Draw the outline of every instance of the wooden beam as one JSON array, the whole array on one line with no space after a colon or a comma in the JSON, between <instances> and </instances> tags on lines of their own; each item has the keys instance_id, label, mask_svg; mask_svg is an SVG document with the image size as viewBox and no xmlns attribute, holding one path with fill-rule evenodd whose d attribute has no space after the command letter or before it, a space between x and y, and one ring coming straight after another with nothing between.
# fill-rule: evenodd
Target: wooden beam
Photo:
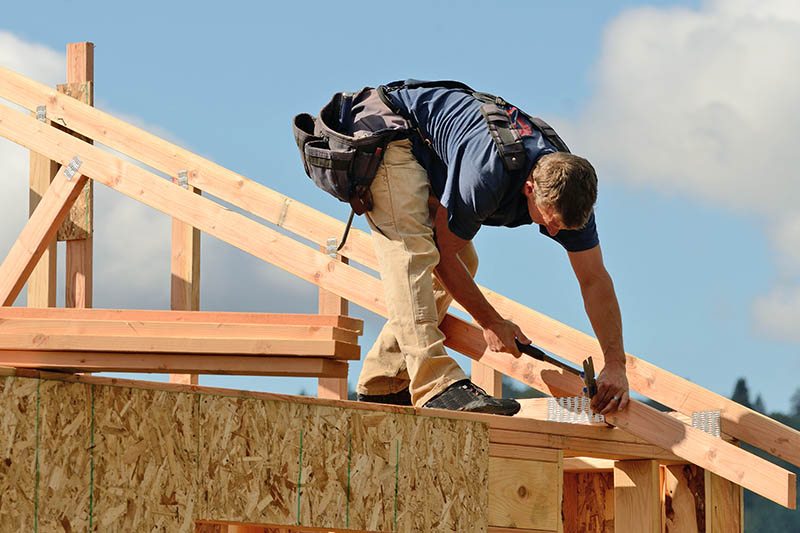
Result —
<instances>
[{"instance_id":1,"label":"wooden beam","mask_svg":"<svg viewBox=\"0 0 800 533\"><path fill-rule=\"evenodd\" d=\"M0 336L0 350L75 351L127 352L134 353L166 353L227 354L272 356L320 357L348 360L359 359L360 346L338 341L320 340L269 339L186 337L99 335L94 336L54 334L17 334L13 333Z\"/></svg>"},{"instance_id":2,"label":"wooden beam","mask_svg":"<svg viewBox=\"0 0 800 533\"><path fill-rule=\"evenodd\" d=\"M330 314L347 315L349 312L349 304L347 300L320 287L318 295L318 312L321 314ZM321 398L325 398L346 400L348 396L348 384L347 375L343 378L320 378L318 381L318 389L317 396ZM341 261L346 264L348 263L347 259L337 255L337 260ZM326 252L326 248L321 248L320 252Z\"/></svg>"},{"instance_id":3,"label":"wooden beam","mask_svg":"<svg viewBox=\"0 0 800 533\"><path fill-rule=\"evenodd\" d=\"M66 246L66 270L65 301L66 307L86 308L92 306L93 264L93 237L91 233L92 183L86 183L87 191L83 196L88 200L85 209L89 234L85 239L75 240L68 240ZM93 105L94 58L94 44L89 42L67 44L67 83L87 83L87 105Z\"/></svg>"},{"instance_id":4,"label":"wooden beam","mask_svg":"<svg viewBox=\"0 0 800 533\"><path fill-rule=\"evenodd\" d=\"M50 246L70 207L88 179L80 174L75 174L71 179L67 179L62 168L44 195L0 268L0 306L11 306L21 291L29 276L45 252Z\"/></svg>"},{"instance_id":5,"label":"wooden beam","mask_svg":"<svg viewBox=\"0 0 800 533\"><path fill-rule=\"evenodd\" d=\"M203 311L195 312L148 310L83 309L67 309L63 308L45 309L31 309L12 307L0 307L0 319L52 319L75 320L104 320L137 322L206 323L235 324L292 325L317 326L329 326L352 331L360 335L363 329L363 320L335 315L260 313Z\"/></svg>"},{"instance_id":6,"label":"wooden beam","mask_svg":"<svg viewBox=\"0 0 800 533\"><path fill-rule=\"evenodd\" d=\"M704 470L694 465L674 465L661 468L661 481L662 515L661 519L662 533L707 533L707 526Z\"/></svg>"},{"instance_id":7,"label":"wooden beam","mask_svg":"<svg viewBox=\"0 0 800 533\"><path fill-rule=\"evenodd\" d=\"M0 350L0 365L23 368L50 369L66 369L78 372L128 372L215 374L310 377L340 377L346 374L347 366L344 362L318 357L271 357L225 354L226 355L199 355L191 353L129 353L107 352L43 351L29 350Z\"/></svg>"},{"instance_id":8,"label":"wooden beam","mask_svg":"<svg viewBox=\"0 0 800 533\"><path fill-rule=\"evenodd\" d=\"M256 222L162 180L141 168L118 159L112 155L70 137L4 105L0 105L0 132L9 139L59 160L71 157L70 152L84 155L85 172L96 180L148 205L178 218L245 251L375 312L387 316L379 281L365 273L336 261ZM653 443L673 451L682 457L788 507L795 506L795 475L748 453L722 442L713 445L721 456L708 457L707 435L633 400L629 409L613 418L629 432L644 436ZM442 330L448 337L448 345L459 344L459 351L540 390L552 390L546 380L558 381L561 395L579 395L583 388L582 380L553 370L552 366L533 360L521 362L507 354L485 352L485 342L479 328L447 315L442 323ZM462 332L454 335L444 331L451 327ZM666 423L667 431L652 430ZM677 423L679 427L668 425L667 420ZM773 480L767 486L763 479Z\"/></svg>"},{"instance_id":9,"label":"wooden beam","mask_svg":"<svg viewBox=\"0 0 800 533\"><path fill-rule=\"evenodd\" d=\"M69 335L100 336L119 336L209 338L287 339L302 340L332 340L355 345L358 341L358 334L352 331L331 326L313 326L301 325L216 323L153 321L99 320L74 319L3 318L0 313L0 334Z\"/></svg>"},{"instance_id":10,"label":"wooden beam","mask_svg":"<svg viewBox=\"0 0 800 533\"><path fill-rule=\"evenodd\" d=\"M613 472L614 460L589 457L570 457L564 459L563 466L565 472Z\"/></svg>"},{"instance_id":11,"label":"wooden beam","mask_svg":"<svg viewBox=\"0 0 800 533\"><path fill-rule=\"evenodd\" d=\"M139 129L111 116L64 97L45 86L0 66L0 96L31 110L44 101L48 101L48 113L65 121L75 130L170 175L187 168L196 169L197 173L189 184L322 246L329 236L342 234L344 223ZM695 411L722 410L722 431L800 466L800 433L758 413L629 354L628 359L628 375L632 389L688 415ZM587 355L593 355L596 366L601 366L603 359L595 339L485 288L481 288L488 299L503 316L514 321L542 348L579 364ZM363 231L353 229L341 254L370 268L378 270L371 237Z\"/></svg>"},{"instance_id":12,"label":"wooden beam","mask_svg":"<svg viewBox=\"0 0 800 533\"><path fill-rule=\"evenodd\" d=\"M193 227L173 217L172 222L171 269L171 310L198 311L200 307L199 301L200 291L200 231ZM171 374L169 378L170 382L198 385L199 381L198 374ZM199 195L200 191L187 184L184 188ZM180 185L180 177L174 177L172 182Z\"/></svg>"},{"instance_id":13,"label":"wooden beam","mask_svg":"<svg viewBox=\"0 0 800 533\"><path fill-rule=\"evenodd\" d=\"M57 240L52 239L42 253L39 261L28 278L27 299L27 307L56 307L57 267ZM33 215L42 198L46 193L52 181L59 169L59 165L45 156L31 150L30 157L30 183L29 216Z\"/></svg>"},{"instance_id":14,"label":"wooden beam","mask_svg":"<svg viewBox=\"0 0 800 533\"><path fill-rule=\"evenodd\" d=\"M615 533L661 533L660 520L661 516L660 479L659 464L655 461L648 460L644 461L617 461L614 470L614 491Z\"/></svg>"}]
</instances>

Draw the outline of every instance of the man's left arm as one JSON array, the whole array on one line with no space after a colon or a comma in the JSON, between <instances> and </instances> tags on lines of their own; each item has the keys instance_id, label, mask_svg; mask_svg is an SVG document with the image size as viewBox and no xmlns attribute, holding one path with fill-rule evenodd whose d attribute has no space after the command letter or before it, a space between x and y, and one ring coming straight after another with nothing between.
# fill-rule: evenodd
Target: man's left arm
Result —
<instances>
[{"instance_id":1,"label":"man's left arm","mask_svg":"<svg viewBox=\"0 0 800 533\"><path fill-rule=\"evenodd\" d=\"M601 249L599 245L591 249L579 252L568 252L571 265L579 282L586 312L603 351L605 362L604 367L597 379L598 390L592 401L592 411L605 414L624 409L629 402L629 387L626 375L626 359L623 345L621 315L612 280L604 266Z\"/></svg>"}]
</instances>

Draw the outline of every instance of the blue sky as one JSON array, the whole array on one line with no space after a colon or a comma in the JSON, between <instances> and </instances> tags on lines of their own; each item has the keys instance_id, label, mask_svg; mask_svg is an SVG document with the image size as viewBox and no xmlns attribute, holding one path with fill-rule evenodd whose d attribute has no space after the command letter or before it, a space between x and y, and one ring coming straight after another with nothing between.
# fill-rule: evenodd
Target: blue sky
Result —
<instances>
[{"instance_id":1,"label":"blue sky","mask_svg":"<svg viewBox=\"0 0 800 533\"><path fill-rule=\"evenodd\" d=\"M0 27L0 63L50 85L63 81L66 43L89 40L96 44L96 106L333 216L346 217L347 209L315 188L303 174L288 124L296 112L316 112L334 92L406 78L463 80L477 89L495 93L553 124L574 151L589 158L599 171L598 223L606 264L615 281L622 310L627 351L727 396L737 378L746 375L751 391L762 394L768 410L787 410L800 368L800 220L794 207L800 195L796 171L799 156L790 144L800 129L797 105L800 12L790 1L721 0L702 2L418 2L190 3L15 2L5 8ZM165 308L169 306L169 219L110 192L98 191L95 306ZM483 228L474 241L481 259L478 282L582 330L591 331L564 251L531 228L505 229ZM211 238L203 238L202 309L314 313L316 289ZM0 256L6 253L23 224L26 210L26 156L7 141L0 139L0 180L9 193L1 201ZM293 393L316 388L313 380L202 377L200 383ZM366 318L365 345L373 340L382 320L355 307L352 314ZM361 366L351 364L351 385Z\"/></svg>"}]
</instances>

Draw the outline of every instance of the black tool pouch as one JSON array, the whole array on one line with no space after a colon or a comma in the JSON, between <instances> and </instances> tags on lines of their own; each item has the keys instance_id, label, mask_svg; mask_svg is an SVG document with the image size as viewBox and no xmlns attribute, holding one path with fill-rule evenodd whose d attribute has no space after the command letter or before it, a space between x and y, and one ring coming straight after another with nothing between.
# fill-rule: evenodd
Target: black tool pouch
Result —
<instances>
[{"instance_id":1,"label":"black tool pouch","mask_svg":"<svg viewBox=\"0 0 800 533\"><path fill-rule=\"evenodd\" d=\"M360 215L372 209L370 186L381 163L386 145L408 128L396 127L383 128L378 131L359 131L358 136L350 135L355 100L358 110L372 103L385 107L377 97L363 91L355 95L348 93L336 93L328 104L323 107L317 119L306 113L295 116L293 122L294 135L306 173L317 186L343 202L349 203L356 214Z\"/></svg>"}]
</instances>

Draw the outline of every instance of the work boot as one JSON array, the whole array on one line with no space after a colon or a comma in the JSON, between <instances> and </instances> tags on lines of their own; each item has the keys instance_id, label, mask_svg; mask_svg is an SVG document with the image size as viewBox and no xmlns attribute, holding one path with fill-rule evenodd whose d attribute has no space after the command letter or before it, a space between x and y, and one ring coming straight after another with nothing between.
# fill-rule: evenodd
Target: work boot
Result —
<instances>
[{"instance_id":1,"label":"work boot","mask_svg":"<svg viewBox=\"0 0 800 533\"><path fill-rule=\"evenodd\" d=\"M365 402L387 404L393 405L408 406L412 405L409 389L407 388L397 392L383 395L369 395L357 394L357 400L360 402Z\"/></svg>"},{"instance_id":2,"label":"work boot","mask_svg":"<svg viewBox=\"0 0 800 533\"><path fill-rule=\"evenodd\" d=\"M495 398L489 395L482 389L473 384L468 378L454 383L445 390L427 402L423 407L483 413L504 415L508 416L516 414L520 409L520 405L515 399L507 399Z\"/></svg>"}]
</instances>

